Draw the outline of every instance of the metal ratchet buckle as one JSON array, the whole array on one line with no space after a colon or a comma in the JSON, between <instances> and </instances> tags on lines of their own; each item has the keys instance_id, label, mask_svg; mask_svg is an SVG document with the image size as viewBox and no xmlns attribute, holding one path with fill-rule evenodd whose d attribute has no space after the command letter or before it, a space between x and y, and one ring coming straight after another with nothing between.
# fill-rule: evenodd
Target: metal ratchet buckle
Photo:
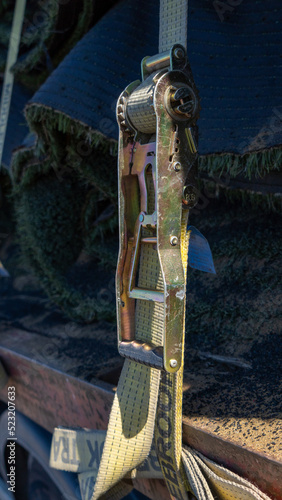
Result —
<instances>
[{"instance_id":1,"label":"metal ratchet buckle","mask_svg":"<svg viewBox=\"0 0 282 500\"><path fill-rule=\"evenodd\" d=\"M167 52L151 57L144 58L141 64L143 82L135 81L124 90L117 103L117 116L119 127L119 212L120 246L116 278L118 329L118 348L121 355L137 362L173 373L181 368L183 355L183 327L185 308L185 280L180 248L182 208L193 208L197 201L197 190L195 184L197 164L196 129L195 125L199 114L199 101L198 94L184 48L177 43ZM150 344L136 339L135 320L137 301L151 301L164 304L163 311L163 346ZM164 288L158 287L151 289L137 285L142 244L152 246L157 251ZM153 185L155 201L149 203L148 178Z\"/></svg>"}]
</instances>

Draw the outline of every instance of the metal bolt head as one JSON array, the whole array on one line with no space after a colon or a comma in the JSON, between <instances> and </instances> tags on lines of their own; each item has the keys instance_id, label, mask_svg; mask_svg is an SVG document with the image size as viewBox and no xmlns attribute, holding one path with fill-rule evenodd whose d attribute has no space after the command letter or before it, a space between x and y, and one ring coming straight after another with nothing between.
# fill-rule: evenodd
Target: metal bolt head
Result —
<instances>
[{"instance_id":1,"label":"metal bolt head","mask_svg":"<svg viewBox=\"0 0 282 500\"><path fill-rule=\"evenodd\" d=\"M179 172L181 170L181 166L180 162L174 162L173 167L176 172Z\"/></svg>"},{"instance_id":2,"label":"metal bolt head","mask_svg":"<svg viewBox=\"0 0 282 500\"><path fill-rule=\"evenodd\" d=\"M139 216L139 221L142 222L144 221L144 215L141 213Z\"/></svg>"},{"instance_id":3,"label":"metal bolt head","mask_svg":"<svg viewBox=\"0 0 282 500\"><path fill-rule=\"evenodd\" d=\"M192 87L183 83L177 82L170 87L170 91L168 95L166 104L169 112L178 117L182 116L182 119L191 119L196 117L198 110L199 104L197 95Z\"/></svg>"},{"instance_id":4,"label":"metal bolt head","mask_svg":"<svg viewBox=\"0 0 282 500\"><path fill-rule=\"evenodd\" d=\"M183 191L183 203L186 208L191 209L197 204L198 200L198 192L194 185L185 185Z\"/></svg>"},{"instance_id":5,"label":"metal bolt head","mask_svg":"<svg viewBox=\"0 0 282 500\"><path fill-rule=\"evenodd\" d=\"M173 53L175 58L179 60L183 59L185 57L185 53L183 49L180 47L176 47L178 48L175 48Z\"/></svg>"},{"instance_id":6,"label":"metal bolt head","mask_svg":"<svg viewBox=\"0 0 282 500\"><path fill-rule=\"evenodd\" d=\"M170 244L173 246L176 246L178 244L178 240L177 236L171 236L170 240Z\"/></svg>"},{"instance_id":7,"label":"metal bolt head","mask_svg":"<svg viewBox=\"0 0 282 500\"><path fill-rule=\"evenodd\" d=\"M171 368L176 368L177 366L177 360L173 359L172 360L171 358L170 363Z\"/></svg>"}]
</instances>

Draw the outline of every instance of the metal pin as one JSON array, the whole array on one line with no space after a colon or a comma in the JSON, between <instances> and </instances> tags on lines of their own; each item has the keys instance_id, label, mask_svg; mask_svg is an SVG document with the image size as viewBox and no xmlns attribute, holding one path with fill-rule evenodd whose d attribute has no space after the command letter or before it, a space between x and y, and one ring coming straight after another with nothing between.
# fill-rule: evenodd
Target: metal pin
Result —
<instances>
[{"instance_id":1,"label":"metal pin","mask_svg":"<svg viewBox=\"0 0 282 500\"><path fill-rule=\"evenodd\" d=\"M175 162L173 165L174 170L177 172L179 172L181 170L181 166L180 162Z\"/></svg>"},{"instance_id":2,"label":"metal pin","mask_svg":"<svg viewBox=\"0 0 282 500\"><path fill-rule=\"evenodd\" d=\"M176 368L177 366L177 360L173 359L170 360L170 365L172 368Z\"/></svg>"},{"instance_id":3,"label":"metal pin","mask_svg":"<svg viewBox=\"0 0 282 500\"><path fill-rule=\"evenodd\" d=\"M185 55L185 54L184 50L180 47L179 47L175 48L175 49L173 53L175 58L179 60L183 59Z\"/></svg>"},{"instance_id":4,"label":"metal pin","mask_svg":"<svg viewBox=\"0 0 282 500\"><path fill-rule=\"evenodd\" d=\"M170 240L170 244L173 246L177 245L178 244L178 240L177 236L171 236Z\"/></svg>"}]
</instances>

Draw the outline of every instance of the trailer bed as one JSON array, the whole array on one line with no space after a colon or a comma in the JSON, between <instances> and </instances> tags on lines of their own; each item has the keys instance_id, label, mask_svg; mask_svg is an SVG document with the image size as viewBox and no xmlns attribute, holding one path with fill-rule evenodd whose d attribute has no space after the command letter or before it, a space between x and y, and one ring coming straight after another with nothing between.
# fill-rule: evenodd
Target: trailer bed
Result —
<instances>
[{"instance_id":1,"label":"trailer bed","mask_svg":"<svg viewBox=\"0 0 282 500\"><path fill-rule=\"evenodd\" d=\"M115 325L104 322L82 326L65 319L61 312L49 303L42 293L15 291L6 284L6 292L2 295L0 319L0 358L11 378L8 384L16 386L16 408L50 432L58 425L102 429L106 429L111 406L122 363L117 351ZM238 357L227 356L217 357L208 352L200 351L188 342L185 355L185 370L183 394L183 440L192 447L250 480L276 500L282 500L281 400L281 351L278 337L267 335L252 343L252 351ZM163 482L156 480L137 480L134 486L152 499L169 498ZM3 401L7 401L7 388L3 388L0 395Z\"/></svg>"}]
</instances>

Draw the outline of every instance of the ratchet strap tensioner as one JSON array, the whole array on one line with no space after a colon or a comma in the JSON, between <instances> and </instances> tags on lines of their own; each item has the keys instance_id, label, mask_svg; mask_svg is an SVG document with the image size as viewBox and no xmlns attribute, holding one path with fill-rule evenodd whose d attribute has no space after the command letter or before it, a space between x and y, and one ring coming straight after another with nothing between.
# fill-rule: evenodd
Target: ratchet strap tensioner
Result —
<instances>
[{"instance_id":1,"label":"ratchet strap tensioner","mask_svg":"<svg viewBox=\"0 0 282 500\"><path fill-rule=\"evenodd\" d=\"M120 354L126 358L114 400L103 452L92 498L98 498L146 459L150 451L154 434L156 453L171 496L180 499L188 499L186 473L181 459L182 447L182 386L188 233L187 229L188 211L197 203L197 191L195 181L197 166L196 123L199 113L199 99L184 46L175 42L170 49L156 56L144 58L141 64L142 80L134 82L125 89L117 102L117 116L120 130L119 139L119 209L120 249L117 270L117 304L118 346Z\"/></svg>"},{"instance_id":2,"label":"ratchet strap tensioner","mask_svg":"<svg viewBox=\"0 0 282 500\"><path fill-rule=\"evenodd\" d=\"M181 230L183 223L187 223L187 210L195 205L197 198L195 182L197 152L194 127L199 109L199 100L188 64L184 47L175 44L171 50L158 56L144 59L142 63L143 82L134 82L122 94L118 102L117 112L120 129L119 160L119 175L120 249L117 272L117 302L119 345L119 352L123 356L156 369L163 369L169 373L175 373L182 367L183 349L183 327L185 304L185 289L186 285L181 254L182 237ZM152 320L157 310L159 315L159 331L151 334ZM145 339L141 334L145 330Z\"/></svg>"}]
</instances>

